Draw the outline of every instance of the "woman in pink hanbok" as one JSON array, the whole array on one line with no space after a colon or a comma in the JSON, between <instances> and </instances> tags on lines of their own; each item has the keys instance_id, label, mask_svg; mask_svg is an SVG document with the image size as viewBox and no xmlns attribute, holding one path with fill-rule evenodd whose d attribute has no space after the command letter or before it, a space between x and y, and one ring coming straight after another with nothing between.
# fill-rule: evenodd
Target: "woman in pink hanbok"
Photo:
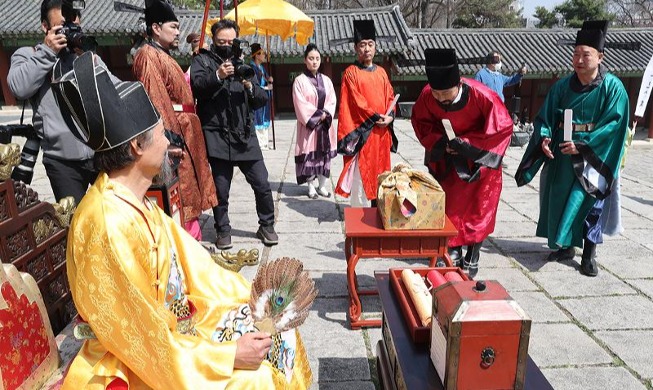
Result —
<instances>
[{"instance_id":1,"label":"woman in pink hanbok","mask_svg":"<svg viewBox=\"0 0 653 390\"><path fill-rule=\"evenodd\" d=\"M293 87L293 99L294 107L297 118L297 139L295 151L296 179L298 184L308 183L308 195L311 199L315 199L319 196L330 197L331 193L327 190L327 183L330 176L330 167L331 159L336 156L337 138L337 132L332 122L336 104L336 96L332 81L318 71L321 63L320 53L316 45L311 43L306 48L304 52L305 63L307 69L294 80Z\"/></svg>"}]
</instances>

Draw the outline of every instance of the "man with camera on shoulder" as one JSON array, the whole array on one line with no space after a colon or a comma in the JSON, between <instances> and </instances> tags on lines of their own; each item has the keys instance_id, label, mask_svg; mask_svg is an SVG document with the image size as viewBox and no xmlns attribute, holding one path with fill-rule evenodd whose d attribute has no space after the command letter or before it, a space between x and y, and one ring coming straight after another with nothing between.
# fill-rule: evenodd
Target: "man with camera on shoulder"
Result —
<instances>
[{"instance_id":1,"label":"man with camera on shoulder","mask_svg":"<svg viewBox=\"0 0 653 390\"><path fill-rule=\"evenodd\" d=\"M68 196L73 196L77 205L90 186L95 180L98 173L93 164L93 150L77 139L74 134L81 134L79 129L69 114L63 114L52 90L51 79L72 69L73 60L86 51L94 51L97 44L93 38L85 35L80 26L81 11L85 5L83 1L63 0L43 0L41 6L41 26L45 35L43 42L33 47L22 47L12 55L8 78L9 87L17 99L24 100L29 99L33 110L32 122L36 133L40 139L43 152L43 163L53 191L56 201ZM107 67L98 56L94 55L96 64ZM116 84L122 82L109 72L112 82ZM32 168L39 150L35 147L33 159Z\"/></svg>"},{"instance_id":2,"label":"man with camera on shoulder","mask_svg":"<svg viewBox=\"0 0 653 390\"><path fill-rule=\"evenodd\" d=\"M255 194L256 207L260 225L256 235L266 245L274 245L278 243L278 237L274 229L274 207L272 194L268 180L268 173L255 132L254 123L254 111L267 103L268 97L266 92L259 86L252 68L244 64L242 58L242 49L248 46L247 42L238 39L239 26L233 21L222 19L211 26L213 42L209 50L201 49L198 55L193 58L191 69L191 81L193 93L197 100L197 113L201 122L206 141L207 151L218 196L218 206L213 209L217 236L216 246L220 249L227 249L231 247L231 228L228 214L229 194L235 166L239 168L252 188Z\"/></svg>"}]
</instances>

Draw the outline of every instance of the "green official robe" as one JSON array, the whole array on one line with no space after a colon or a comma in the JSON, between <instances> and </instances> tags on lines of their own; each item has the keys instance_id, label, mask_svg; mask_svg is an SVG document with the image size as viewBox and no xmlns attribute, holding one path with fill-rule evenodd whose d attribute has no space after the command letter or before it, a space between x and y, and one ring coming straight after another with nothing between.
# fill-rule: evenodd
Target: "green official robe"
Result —
<instances>
[{"instance_id":1,"label":"green official robe","mask_svg":"<svg viewBox=\"0 0 653 390\"><path fill-rule=\"evenodd\" d=\"M624 150L624 141L628 130L629 112L628 96L620 80L601 67L599 75L589 86L581 87L575 74L565 77L554 84L535 120L534 132L515 176L518 186L528 184L544 164L540 189L540 211L536 236L548 238L548 246L552 249L583 246L585 218L598 199L605 199L611 192L614 181L619 173L619 166ZM559 144L563 142L564 109L573 109L573 125L593 124L592 131L573 131L572 138L578 150L579 155L562 155ZM551 138L550 146L555 159L548 159L543 153L541 146L543 138Z\"/></svg>"}]
</instances>

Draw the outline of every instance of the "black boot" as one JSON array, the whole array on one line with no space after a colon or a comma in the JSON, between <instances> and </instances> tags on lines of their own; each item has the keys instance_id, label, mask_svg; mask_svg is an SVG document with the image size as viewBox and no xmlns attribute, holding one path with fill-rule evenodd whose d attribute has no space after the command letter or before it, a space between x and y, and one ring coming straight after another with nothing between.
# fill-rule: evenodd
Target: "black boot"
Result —
<instances>
[{"instance_id":1,"label":"black boot","mask_svg":"<svg viewBox=\"0 0 653 390\"><path fill-rule=\"evenodd\" d=\"M567 248L563 248L549 254L547 258L547 261L561 261L570 260L574 258L575 254L575 248L573 247L569 247Z\"/></svg>"},{"instance_id":2,"label":"black boot","mask_svg":"<svg viewBox=\"0 0 653 390\"><path fill-rule=\"evenodd\" d=\"M470 278L474 278L478 272L478 266L480 255L480 250L483 242L467 246L467 251L463 263L463 270L467 272Z\"/></svg>"},{"instance_id":3,"label":"black boot","mask_svg":"<svg viewBox=\"0 0 653 390\"><path fill-rule=\"evenodd\" d=\"M456 247L452 247L448 248L448 253L454 267L461 267L462 265L462 249L461 245Z\"/></svg>"},{"instance_id":4,"label":"black boot","mask_svg":"<svg viewBox=\"0 0 653 390\"><path fill-rule=\"evenodd\" d=\"M581 273L587 276L593 277L597 276L598 272L598 267L595 260L596 256L596 244L586 239L584 242L583 254L582 254L580 270Z\"/></svg>"}]
</instances>

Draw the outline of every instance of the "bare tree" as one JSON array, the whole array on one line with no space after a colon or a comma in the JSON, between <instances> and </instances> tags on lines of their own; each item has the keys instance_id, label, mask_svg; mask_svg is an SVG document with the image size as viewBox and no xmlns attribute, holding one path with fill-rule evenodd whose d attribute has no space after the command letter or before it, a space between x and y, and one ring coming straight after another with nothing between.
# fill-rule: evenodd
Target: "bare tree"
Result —
<instances>
[{"instance_id":1,"label":"bare tree","mask_svg":"<svg viewBox=\"0 0 653 390\"><path fill-rule=\"evenodd\" d=\"M653 0L609 0L608 5L610 12L616 15L616 17L614 21L616 25L627 27L648 27L653 26Z\"/></svg>"}]
</instances>

